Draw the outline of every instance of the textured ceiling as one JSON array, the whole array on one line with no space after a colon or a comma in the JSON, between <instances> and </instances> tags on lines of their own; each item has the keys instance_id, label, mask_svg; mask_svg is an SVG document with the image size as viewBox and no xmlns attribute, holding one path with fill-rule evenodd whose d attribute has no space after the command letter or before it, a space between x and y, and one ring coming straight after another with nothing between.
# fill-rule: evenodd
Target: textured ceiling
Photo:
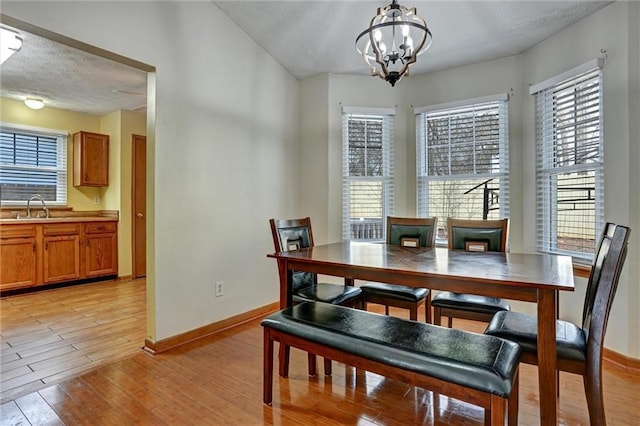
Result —
<instances>
[{"instance_id":1,"label":"textured ceiling","mask_svg":"<svg viewBox=\"0 0 640 426\"><path fill-rule=\"evenodd\" d=\"M20 30L16 30L23 39L22 49L0 66L0 97L23 101L28 97L39 98L45 102L45 106L102 116L118 110L146 111L146 89L147 73L139 70Z\"/></svg>"},{"instance_id":2,"label":"textured ceiling","mask_svg":"<svg viewBox=\"0 0 640 426\"><path fill-rule=\"evenodd\" d=\"M446 1L399 0L400 5L417 8L417 13L424 18L433 35L433 45L411 67L411 73L415 75L520 53L610 3L599 1ZM366 75L370 70L355 50L355 37L367 27L377 8L389 4L391 0L375 1L268 1L215 1L217 6L297 78L301 79L323 73L358 74Z\"/></svg>"},{"instance_id":3,"label":"textured ceiling","mask_svg":"<svg viewBox=\"0 0 640 426\"><path fill-rule=\"evenodd\" d=\"M606 1L448 1L401 0L400 5L417 8L418 14L424 17L433 35L433 44L411 68L412 75L445 69L520 53L610 3ZM379 2L363 1L236 1L213 2L296 78L301 79L323 73L367 75L369 70L355 50L355 38L368 24L378 7L388 4L389 0ZM23 49L0 66L0 96L22 101L27 97L42 98L47 106L103 116L119 109L144 111L146 106L146 73L142 71L19 30L23 38Z\"/></svg>"}]
</instances>

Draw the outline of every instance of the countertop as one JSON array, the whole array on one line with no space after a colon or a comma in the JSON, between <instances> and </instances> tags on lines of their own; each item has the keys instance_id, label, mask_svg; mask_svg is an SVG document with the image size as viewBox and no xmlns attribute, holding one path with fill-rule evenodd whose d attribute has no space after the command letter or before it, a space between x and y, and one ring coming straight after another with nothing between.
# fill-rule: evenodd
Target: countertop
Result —
<instances>
[{"instance_id":1,"label":"countertop","mask_svg":"<svg viewBox=\"0 0 640 426\"><path fill-rule=\"evenodd\" d=\"M0 219L0 224L4 225L7 224L48 224L63 223L86 222L109 222L118 221L118 217L100 216L79 216L77 217L51 217L47 219L45 218L32 218L28 219L24 218L17 219L13 218L8 218Z\"/></svg>"}]
</instances>

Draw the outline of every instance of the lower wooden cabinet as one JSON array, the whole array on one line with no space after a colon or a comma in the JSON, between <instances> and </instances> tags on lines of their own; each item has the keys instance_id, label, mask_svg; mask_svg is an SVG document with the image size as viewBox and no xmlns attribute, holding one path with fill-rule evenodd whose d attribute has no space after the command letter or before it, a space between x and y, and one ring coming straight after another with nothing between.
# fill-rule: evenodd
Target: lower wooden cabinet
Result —
<instances>
[{"instance_id":1,"label":"lower wooden cabinet","mask_svg":"<svg viewBox=\"0 0 640 426\"><path fill-rule=\"evenodd\" d=\"M80 239L81 224L76 223L72 224L65 224L43 225L44 258L43 265L43 283L48 284L63 281L77 280L81 278Z\"/></svg>"},{"instance_id":2,"label":"lower wooden cabinet","mask_svg":"<svg viewBox=\"0 0 640 426\"><path fill-rule=\"evenodd\" d=\"M7 229L3 228L0 234L0 290L33 286L38 284L38 250L36 225L20 225Z\"/></svg>"},{"instance_id":3,"label":"lower wooden cabinet","mask_svg":"<svg viewBox=\"0 0 640 426\"><path fill-rule=\"evenodd\" d=\"M72 281L87 278L116 275L118 271L117 236L117 221L101 221L99 222L84 222L41 224L2 224L0 231L0 291L11 290L33 286Z\"/></svg>"},{"instance_id":4,"label":"lower wooden cabinet","mask_svg":"<svg viewBox=\"0 0 640 426\"><path fill-rule=\"evenodd\" d=\"M85 276L90 277L117 274L118 268L118 264L116 223L102 223L98 224L85 224Z\"/></svg>"}]
</instances>

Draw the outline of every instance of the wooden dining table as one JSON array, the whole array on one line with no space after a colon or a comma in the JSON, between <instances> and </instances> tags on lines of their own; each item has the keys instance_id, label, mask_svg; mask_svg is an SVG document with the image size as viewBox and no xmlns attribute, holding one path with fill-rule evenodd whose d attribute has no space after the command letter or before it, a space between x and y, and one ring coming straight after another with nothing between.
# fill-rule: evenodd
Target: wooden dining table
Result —
<instances>
[{"instance_id":1,"label":"wooden dining table","mask_svg":"<svg viewBox=\"0 0 640 426\"><path fill-rule=\"evenodd\" d=\"M474 253L463 251L451 251L446 248L411 248L379 243L339 242L291 251L269 254L268 257L277 259L280 276L280 308L292 306L292 271L303 271L345 278L345 285L353 285L355 280L374 281L462 293L474 294L536 303L538 324L538 358L541 425L557 424L557 389L556 328L558 291L574 291L574 280L571 256L524 253Z\"/></svg>"}]
</instances>

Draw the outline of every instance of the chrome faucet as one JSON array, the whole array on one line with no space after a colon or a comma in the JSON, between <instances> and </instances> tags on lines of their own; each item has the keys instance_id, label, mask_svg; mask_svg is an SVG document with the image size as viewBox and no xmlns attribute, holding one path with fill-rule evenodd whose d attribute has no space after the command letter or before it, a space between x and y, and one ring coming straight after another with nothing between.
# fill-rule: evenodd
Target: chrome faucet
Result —
<instances>
[{"instance_id":1,"label":"chrome faucet","mask_svg":"<svg viewBox=\"0 0 640 426\"><path fill-rule=\"evenodd\" d=\"M26 218L28 219L32 218L30 211L30 205L31 201L35 199L39 199L42 203L43 209L45 212L45 216L48 220L49 216L49 210L46 205L44 198L39 194L34 194L29 197L29 198L27 202L27 214Z\"/></svg>"}]
</instances>

